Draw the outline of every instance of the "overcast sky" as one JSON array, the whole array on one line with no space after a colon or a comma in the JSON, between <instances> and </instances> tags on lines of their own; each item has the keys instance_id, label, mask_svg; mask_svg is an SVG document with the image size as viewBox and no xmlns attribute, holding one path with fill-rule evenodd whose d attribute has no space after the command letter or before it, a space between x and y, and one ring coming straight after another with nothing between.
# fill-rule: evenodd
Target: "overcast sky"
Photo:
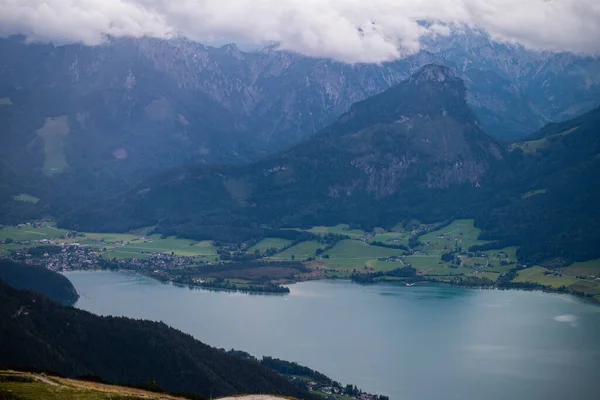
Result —
<instances>
[{"instance_id":1,"label":"overcast sky","mask_svg":"<svg viewBox=\"0 0 600 400\"><path fill-rule=\"evenodd\" d=\"M105 35L170 37L178 34L202 42L217 42L228 41L250 43L278 42L282 48L312 56L333 58L344 62L380 62L394 59L419 50L420 37L446 33L465 25L484 29L497 40L518 43L533 49L580 52L600 55L600 0L0 0L0 35L25 34L30 40L60 43L81 42L92 45L101 43ZM435 21L426 28L417 21Z\"/></svg>"}]
</instances>

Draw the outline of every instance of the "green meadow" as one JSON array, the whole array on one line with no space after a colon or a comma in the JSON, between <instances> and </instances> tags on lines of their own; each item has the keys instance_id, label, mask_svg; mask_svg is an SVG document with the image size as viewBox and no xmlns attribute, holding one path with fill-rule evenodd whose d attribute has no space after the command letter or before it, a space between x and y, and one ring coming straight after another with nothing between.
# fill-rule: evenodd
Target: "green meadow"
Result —
<instances>
[{"instance_id":1,"label":"green meadow","mask_svg":"<svg viewBox=\"0 0 600 400\"><path fill-rule=\"evenodd\" d=\"M547 136L540 139L520 142L512 144L509 148L511 151L519 148L525 153L535 153L539 150L546 148L549 142L558 138L564 136L568 135L576 131L579 127L575 127L570 129L563 132Z\"/></svg>"},{"instance_id":2,"label":"green meadow","mask_svg":"<svg viewBox=\"0 0 600 400\"><path fill-rule=\"evenodd\" d=\"M369 242L375 242L373 241L381 242L392 245L403 245L407 247L410 236L410 234L406 232L376 232L374 236L369 239Z\"/></svg>"},{"instance_id":3,"label":"green meadow","mask_svg":"<svg viewBox=\"0 0 600 400\"><path fill-rule=\"evenodd\" d=\"M527 282L538 283L545 286L549 286L556 289L562 286L568 286L572 284L577 282L577 279L572 277L566 276L557 277L550 275L546 275L547 270L540 267L535 266L519 271L516 278L515 277L514 282Z\"/></svg>"},{"instance_id":4,"label":"green meadow","mask_svg":"<svg viewBox=\"0 0 600 400\"><path fill-rule=\"evenodd\" d=\"M23 193L13 196L13 200L21 202L33 204L37 204L38 203L40 199L31 195Z\"/></svg>"},{"instance_id":5,"label":"green meadow","mask_svg":"<svg viewBox=\"0 0 600 400\"><path fill-rule=\"evenodd\" d=\"M489 250L480 252L487 255L487 257L469 257L463 256L461 257L462 265L467 266L473 266L477 264L482 265L489 265L489 268L492 268L500 270L507 269L504 267L513 268L517 265L512 263L510 266L505 266L501 265L501 261L511 262L516 263L517 259L516 253L518 248L516 247L509 247L497 250Z\"/></svg>"},{"instance_id":6,"label":"green meadow","mask_svg":"<svg viewBox=\"0 0 600 400\"><path fill-rule=\"evenodd\" d=\"M563 269L564 273L571 276L575 276L594 277L600 275L600 259L599 259L582 262L576 262Z\"/></svg>"},{"instance_id":7,"label":"green meadow","mask_svg":"<svg viewBox=\"0 0 600 400\"><path fill-rule=\"evenodd\" d=\"M471 246L484 244L489 242L478 240L481 230L475 227L473 218L464 220L456 220L447 226L443 228L427 233L419 237L419 240L425 245L427 253L434 252L444 253L442 252L451 251L457 245L466 250Z\"/></svg>"},{"instance_id":8,"label":"green meadow","mask_svg":"<svg viewBox=\"0 0 600 400\"><path fill-rule=\"evenodd\" d=\"M182 256L194 256L210 258L211 262L217 255L217 249L210 240L197 242L192 240L173 237L163 238L159 235L145 236L138 233L127 233L123 234L113 233L79 233L80 236L73 237L66 239L62 237L69 231L56 228L50 224L36 228L27 224L23 225L6 227L0 230L0 240L11 239L15 241L38 241L44 239L51 240L55 243L76 243L93 247L107 249L102 255L106 258L131 258L150 257L152 253L171 253ZM0 244L0 250L4 252L21 248L34 246L33 244L25 245L20 243Z\"/></svg>"},{"instance_id":9,"label":"green meadow","mask_svg":"<svg viewBox=\"0 0 600 400\"><path fill-rule=\"evenodd\" d=\"M64 235L67 231L50 226L46 226L39 228L34 228L32 225L22 224L17 226L11 226L0 229L0 240L12 239L16 241L43 240L41 239L55 239Z\"/></svg>"},{"instance_id":10,"label":"green meadow","mask_svg":"<svg viewBox=\"0 0 600 400\"><path fill-rule=\"evenodd\" d=\"M366 262L366 266L374 269L377 271L390 271L398 268L402 268L406 266L405 262L399 261L381 261L376 259L372 259Z\"/></svg>"},{"instance_id":11,"label":"green meadow","mask_svg":"<svg viewBox=\"0 0 600 400\"><path fill-rule=\"evenodd\" d=\"M441 261L439 254L429 255L421 254L418 254L405 257L405 261L409 263L415 269L427 272L427 270L440 268L444 267Z\"/></svg>"},{"instance_id":12,"label":"green meadow","mask_svg":"<svg viewBox=\"0 0 600 400\"><path fill-rule=\"evenodd\" d=\"M307 231L317 234L325 234L329 233L346 235L352 238L356 238L357 239L362 236L365 235L365 231L357 229L350 229L350 226L347 224L340 224L333 226L315 226Z\"/></svg>"},{"instance_id":13,"label":"green meadow","mask_svg":"<svg viewBox=\"0 0 600 400\"><path fill-rule=\"evenodd\" d=\"M514 282L529 282L536 283L557 289L563 286L572 291L583 293L587 295L593 296L596 300L600 300L600 282L594 279L579 279L573 276L568 276L564 274L559 277L545 274L546 269L539 267L531 267L518 272L518 276L514 280ZM594 265L595 260L581 264L588 265Z\"/></svg>"},{"instance_id":14,"label":"green meadow","mask_svg":"<svg viewBox=\"0 0 600 400\"><path fill-rule=\"evenodd\" d=\"M297 244L281 252L274 255L269 259L276 260L293 260L301 261L306 259L310 257L315 257L317 249L324 247L324 245L314 241L305 241Z\"/></svg>"},{"instance_id":15,"label":"green meadow","mask_svg":"<svg viewBox=\"0 0 600 400\"><path fill-rule=\"evenodd\" d=\"M97 247L105 247L107 251L104 256L110 258L130 258L148 256L152 253L171 253L182 256L203 256L208 257L217 255L217 248L212 245L212 242L206 241L197 242L192 240L173 237L162 238L158 235L153 235L148 237L129 234L110 234L84 233L85 240L78 241L84 244L91 244Z\"/></svg>"},{"instance_id":16,"label":"green meadow","mask_svg":"<svg viewBox=\"0 0 600 400\"><path fill-rule=\"evenodd\" d=\"M404 250L393 249L376 246L372 246L359 240L342 240L324 254L330 257L323 260L331 268L351 269L356 268L363 268L369 260L386 257L397 256L404 254Z\"/></svg>"},{"instance_id":17,"label":"green meadow","mask_svg":"<svg viewBox=\"0 0 600 400\"><path fill-rule=\"evenodd\" d=\"M262 253L272 248L279 250L285 247L291 245L292 241L284 239L278 238L265 238L260 241L246 250L249 252L253 252L258 251Z\"/></svg>"},{"instance_id":18,"label":"green meadow","mask_svg":"<svg viewBox=\"0 0 600 400\"><path fill-rule=\"evenodd\" d=\"M64 150L64 144L65 138L69 131L68 117L66 116L53 117L47 118L43 126L36 131L37 136L43 140L44 146L44 174L49 177L62 172L69 167Z\"/></svg>"}]
</instances>

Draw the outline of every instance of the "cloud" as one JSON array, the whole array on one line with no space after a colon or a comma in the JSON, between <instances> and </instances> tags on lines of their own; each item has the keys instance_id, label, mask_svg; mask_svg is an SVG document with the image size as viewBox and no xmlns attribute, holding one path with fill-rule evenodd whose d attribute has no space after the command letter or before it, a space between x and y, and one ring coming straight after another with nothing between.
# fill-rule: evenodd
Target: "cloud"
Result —
<instances>
[{"instance_id":1,"label":"cloud","mask_svg":"<svg viewBox=\"0 0 600 400\"><path fill-rule=\"evenodd\" d=\"M600 54L600 2L595 0L232 0L0 0L0 35L24 34L31 40L60 43L79 42L92 45L101 43L106 36L141 36L170 37L174 35L183 35L197 41L212 41L225 40L252 43L279 43L280 48L316 57L328 57L347 62L380 62L394 59L419 51L421 38L449 34L452 30L466 26L486 30L495 40L521 44L532 49Z\"/></svg>"}]
</instances>

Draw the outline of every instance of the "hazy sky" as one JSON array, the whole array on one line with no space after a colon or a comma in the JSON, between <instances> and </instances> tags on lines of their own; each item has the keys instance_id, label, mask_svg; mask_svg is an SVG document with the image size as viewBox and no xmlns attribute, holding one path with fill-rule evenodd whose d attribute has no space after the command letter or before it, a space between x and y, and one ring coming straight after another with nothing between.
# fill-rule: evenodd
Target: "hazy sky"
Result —
<instances>
[{"instance_id":1,"label":"hazy sky","mask_svg":"<svg viewBox=\"0 0 600 400\"><path fill-rule=\"evenodd\" d=\"M181 35L202 42L234 41L248 43L279 42L281 48L319 57L328 57L347 62L379 62L394 59L419 50L419 38L430 35L444 34L465 25L484 29L497 40L519 43L534 49L574 51L591 54L600 54L600 0L0 0L0 35L25 34L29 39L58 43L81 42L91 45L101 43L106 36L144 36L166 37ZM435 22L426 28L417 21Z\"/></svg>"}]
</instances>

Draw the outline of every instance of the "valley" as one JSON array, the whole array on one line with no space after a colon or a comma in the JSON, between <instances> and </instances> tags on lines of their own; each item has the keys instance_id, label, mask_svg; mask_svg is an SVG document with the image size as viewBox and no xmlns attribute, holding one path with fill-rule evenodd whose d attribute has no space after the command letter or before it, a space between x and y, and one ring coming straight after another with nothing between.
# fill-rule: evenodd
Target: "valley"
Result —
<instances>
[{"instance_id":1,"label":"valley","mask_svg":"<svg viewBox=\"0 0 600 400\"><path fill-rule=\"evenodd\" d=\"M517 247L496 248L493 241L480 240L481 230L474 226L474 220L457 220L450 222L422 225L414 220L407 230L399 223L391 232L379 227L369 232L343 224L273 232L290 238L271 237L234 244L223 244L208 240L199 241L151 234L151 227L123 234L75 232L56 228L53 222L40 222L0 228L0 256L60 271L93 270L100 269L134 271L160 281L195 287L261 293L290 293L287 284L318 279L350 279L360 283L399 281L408 285L436 282L472 287L493 288L537 289L571 293L600 301L600 260L573 263L559 269L524 265L518 262Z\"/></svg>"}]
</instances>

